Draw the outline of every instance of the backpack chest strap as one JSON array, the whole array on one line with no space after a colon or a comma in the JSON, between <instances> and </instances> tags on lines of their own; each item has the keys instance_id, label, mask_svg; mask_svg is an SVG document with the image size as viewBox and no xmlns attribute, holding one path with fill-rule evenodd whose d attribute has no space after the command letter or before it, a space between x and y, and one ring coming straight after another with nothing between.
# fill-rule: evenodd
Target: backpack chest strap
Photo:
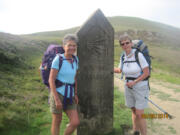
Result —
<instances>
[{"instance_id":1,"label":"backpack chest strap","mask_svg":"<svg viewBox=\"0 0 180 135\"><path fill-rule=\"evenodd\" d=\"M124 61L123 64L126 63L133 63L138 61Z\"/></svg>"}]
</instances>

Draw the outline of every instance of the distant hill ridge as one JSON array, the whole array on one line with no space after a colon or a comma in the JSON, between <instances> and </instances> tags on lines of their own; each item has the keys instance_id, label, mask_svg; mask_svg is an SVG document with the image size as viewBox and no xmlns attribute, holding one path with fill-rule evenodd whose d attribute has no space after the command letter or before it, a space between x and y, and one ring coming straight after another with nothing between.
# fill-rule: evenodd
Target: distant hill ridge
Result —
<instances>
[{"instance_id":1,"label":"distant hill ridge","mask_svg":"<svg viewBox=\"0 0 180 135\"><path fill-rule=\"evenodd\" d=\"M117 39L119 35L126 32L127 33L134 38L140 38L146 41L158 43L161 43L174 46L175 47L180 46L180 28L178 28L168 25L157 22L147 20L135 17L127 17L121 16L118 16L114 17L108 17L108 19L114 28L115 32L115 38ZM27 37L32 37L36 38L39 37L40 39L43 38L49 38L51 37L56 38L54 37L59 38L63 36L68 33L72 33L76 32L79 28L80 27L76 27L72 28L65 30L56 31L42 32L26 35L21 35Z\"/></svg>"},{"instance_id":2,"label":"distant hill ridge","mask_svg":"<svg viewBox=\"0 0 180 135\"><path fill-rule=\"evenodd\" d=\"M115 32L115 39L118 39L119 35L125 33L129 34L133 39L142 39L150 47L151 53L151 54L157 58L157 62L161 62L167 65L168 66L172 65L177 68L180 67L180 62L178 62L180 58L180 52L179 54L180 48L180 29L175 27L157 22L147 20L135 17L134 17L115 16L117 17L108 17L108 19L114 28ZM75 27L69 29L56 31L40 32L31 34L21 35L15 35L3 33L0 33L0 54L2 55L3 50L5 50L12 54L14 54L15 50L23 50L22 47L28 48L33 47L42 48L44 49L36 49L36 51L45 49L47 47L43 47L44 44L52 43L56 43L61 44L61 41L64 35L68 33L74 33L81 27ZM40 45L39 47L35 45ZM119 53L121 52L117 52L117 54Z\"/></svg>"}]
</instances>

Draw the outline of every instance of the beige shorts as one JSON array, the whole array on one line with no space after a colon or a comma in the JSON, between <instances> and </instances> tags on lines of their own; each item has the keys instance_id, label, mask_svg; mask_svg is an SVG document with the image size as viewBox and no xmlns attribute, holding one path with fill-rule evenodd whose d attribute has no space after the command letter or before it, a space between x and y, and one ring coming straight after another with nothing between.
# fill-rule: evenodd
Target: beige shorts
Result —
<instances>
[{"instance_id":1,"label":"beige shorts","mask_svg":"<svg viewBox=\"0 0 180 135\"><path fill-rule=\"evenodd\" d=\"M52 93L51 91L50 96L50 111L51 113L60 114L62 112L62 110L58 110L56 107L56 106L53 94ZM64 111L69 110L77 110L77 103L76 105L75 100L73 96L73 102L74 103L70 104L70 100L68 98L66 102L67 102L66 105L66 109L63 109L63 111ZM63 104L64 96L62 96L59 92L58 94L59 98L62 104Z\"/></svg>"},{"instance_id":2,"label":"beige shorts","mask_svg":"<svg viewBox=\"0 0 180 135\"><path fill-rule=\"evenodd\" d=\"M144 109L148 107L148 103L147 99L144 98L147 97L148 99L149 95L149 86L147 81L141 81L139 82L133 86L133 88L131 89L126 86L126 82L125 85L125 102L126 106L130 108L135 107L135 108L140 110Z\"/></svg>"}]
</instances>

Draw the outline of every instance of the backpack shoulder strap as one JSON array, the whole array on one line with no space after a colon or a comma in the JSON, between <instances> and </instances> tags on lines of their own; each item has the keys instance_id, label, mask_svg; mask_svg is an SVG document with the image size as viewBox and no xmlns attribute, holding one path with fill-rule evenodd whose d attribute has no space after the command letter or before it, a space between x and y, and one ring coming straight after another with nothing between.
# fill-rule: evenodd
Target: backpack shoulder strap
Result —
<instances>
[{"instance_id":1,"label":"backpack shoulder strap","mask_svg":"<svg viewBox=\"0 0 180 135\"><path fill-rule=\"evenodd\" d=\"M58 70L59 72L62 66L63 60L65 60L62 55L63 54L58 54L59 58L59 70ZM76 56L72 55L74 60L75 60L76 64L78 63Z\"/></svg>"},{"instance_id":2,"label":"backpack shoulder strap","mask_svg":"<svg viewBox=\"0 0 180 135\"><path fill-rule=\"evenodd\" d=\"M135 59L137 63L141 69L142 70L139 60L138 53L140 53L136 48L135 55Z\"/></svg>"},{"instance_id":3,"label":"backpack shoulder strap","mask_svg":"<svg viewBox=\"0 0 180 135\"><path fill-rule=\"evenodd\" d=\"M78 69L78 65L79 65L77 56L73 55L71 56L73 56L73 60L75 60L76 66Z\"/></svg>"},{"instance_id":4,"label":"backpack shoulder strap","mask_svg":"<svg viewBox=\"0 0 180 135\"><path fill-rule=\"evenodd\" d=\"M139 60L138 53L142 53L140 51L136 50L135 53L135 58L137 62L137 63L141 69L142 73L143 72L143 68L142 70ZM148 83L149 89L150 91L149 78L150 76L147 77L143 80L148 80Z\"/></svg>"},{"instance_id":5,"label":"backpack shoulder strap","mask_svg":"<svg viewBox=\"0 0 180 135\"><path fill-rule=\"evenodd\" d=\"M123 53L121 56L121 61L123 65L124 63L124 58L125 54Z\"/></svg>"},{"instance_id":6,"label":"backpack shoulder strap","mask_svg":"<svg viewBox=\"0 0 180 135\"><path fill-rule=\"evenodd\" d=\"M76 56L72 55L73 59L75 60L76 64L78 63L77 58Z\"/></svg>"},{"instance_id":7,"label":"backpack shoulder strap","mask_svg":"<svg viewBox=\"0 0 180 135\"><path fill-rule=\"evenodd\" d=\"M58 54L59 58L59 68L58 72L59 72L62 66L63 60L63 56L60 54Z\"/></svg>"},{"instance_id":8,"label":"backpack shoulder strap","mask_svg":"<svg viewBox=\"0 0 180 135\"><path fill-rule=\"evenodd\" d=\"M122 67L121 67L123 70L124 59L124 55L125 57L124 51L123 54L121 56L121 63ZM121 80L123 80L123 76L124 76L123 72L121 72Z\"/></svg>"}]
</instances>

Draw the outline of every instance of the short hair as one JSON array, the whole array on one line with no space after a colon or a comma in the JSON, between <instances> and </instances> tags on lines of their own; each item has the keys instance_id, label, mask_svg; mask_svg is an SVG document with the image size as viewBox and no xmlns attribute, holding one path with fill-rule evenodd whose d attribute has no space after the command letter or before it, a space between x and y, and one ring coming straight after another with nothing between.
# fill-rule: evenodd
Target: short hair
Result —
<instances>
[{"instance_id":1,"label":"short hair","mask_svg":"<svg viewBox=\"0 0 180 135\"><path fill-rule=\"evenodd\" d=\"M74 41L77 45L78 41L78 37L74 34L66 34L64 37L63 41L63 45L64 45L69 41Z\"/></svg>"},{"instance_id":2,"label":"short hair","mask_svg":"<svg viewBox=\"0 0 180 135\"><path fill-rule=\"evenodd\" d=\"M122 35L120 35L119 40L120 45L122 41L129 40L131 43L132 41L132 40L130 36L126 34Z\"/></svg>"}]
</instances>

